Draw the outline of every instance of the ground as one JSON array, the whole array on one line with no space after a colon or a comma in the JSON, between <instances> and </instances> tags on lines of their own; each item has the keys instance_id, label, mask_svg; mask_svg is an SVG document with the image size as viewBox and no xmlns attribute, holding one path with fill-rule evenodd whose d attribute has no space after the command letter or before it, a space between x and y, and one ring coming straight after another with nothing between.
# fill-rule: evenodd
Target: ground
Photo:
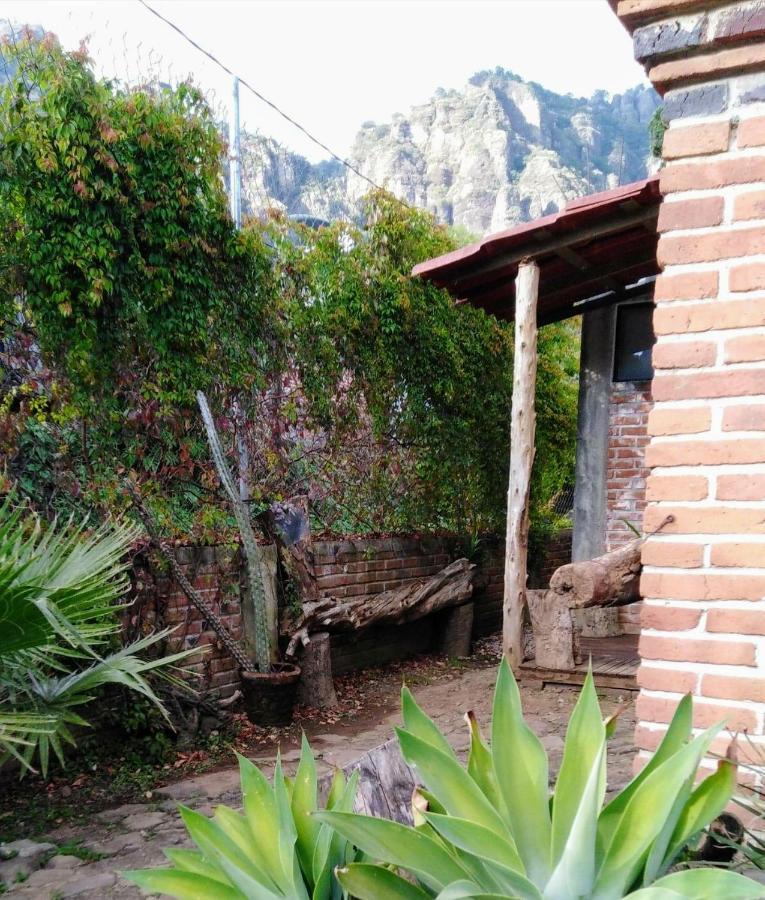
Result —
<instances>
[{"instance_id":1,"label":"ground","mask_svg":"<svg viewBox=\"0 0 765 900\"><path fill-rule=\"evenodd\" d=\"M9 886L9 895L47 900L74 897L107 898L137 898L142 893L119 877L119 870L160 865L164 860L162 848L188 844L177 810L178 801L209 814L217 803L239 806L238 769L230 765L145 792L144 802L124 804L87 815L87 821L68 821L36 840L47 841L61 849L43 868L33 872L25 881ZM471 660L457 662L430 657L382 669L369 670L341 680L336 687L345 701L338 712L304 717L302 722L323 768L346 765L392 737L394 725L399 722L398 695L402 679L407 681L417 698L458 751L467 749L467 730L462 716L471 708L483 724L488 725L497 663L496 642L488 641ZM566 725L577 696L576 689L547 687L543 691L533 681L520 686L527 720L549 752L552 773L558 771ZM634 719L631 702L623 712L609 748L609 791L620 789L631 777L633 752L632 741ZM278 737L287 769L295 765L299 755L297 727L278 733L259 733L257 740L251 739L248 753L266 772L272 770L276 748L273 739ZM605 692L601 698L604 715L612 712L624 699L614 692Z\"/></svg>"}]
</instances>

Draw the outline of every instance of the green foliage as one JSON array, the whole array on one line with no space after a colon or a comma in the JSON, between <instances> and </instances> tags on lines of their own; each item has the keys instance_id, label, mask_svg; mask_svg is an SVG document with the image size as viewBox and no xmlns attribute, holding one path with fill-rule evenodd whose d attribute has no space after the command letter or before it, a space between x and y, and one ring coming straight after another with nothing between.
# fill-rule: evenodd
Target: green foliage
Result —
<instances>
[{"instance_id":1,"label":"green foliage","mask_svg":"<svg viewBox=\"0 0 765 900\"><path fill-rule=\"evenodd\" d=\"M304 736L301 757L294 780L285 777L278 758L272 785L254 764L239 756L244 812L240 814L223 805L218 806L212 820L183 806L180 814L198 850L165 850L173 867L124 872L125 876L147 890L186 900L193 898L261 898L265 900L340 900L348 896L335 879L334 869L355 859L354 848L329 826L320 824L313 815L318 809L318 784L315 760ZM329 790L326 806L329 810L348 812L353 808L358 772L347 781L338 769Z\"/></svg>"},{"instance_id":2,"label":"green foliage","mask_svg":"<svg viewBox=\"0 0 765 900\"><path fill-rule=\"evenodd\" d=\"M150 635L102 657L103 647L118 630L115 605L125 590L126 551L136 535L132 527L105 525L88 535L83 528L50 528L44 532L38 519L24 515L11 496L0 508L0 749L0 765L13 757L21 763L23 773L38 757L43 776L47 771L51 749L63 765L63 744L77 745L72 729L89 725L79 712L106 685L118 685L162 707L149 682L149 674L181 660L186 653L155 659L144 660L139 655L166 637L166 632Z\"/></svg>"},{"instance_id":3,"label":"green foliage","mask_svg":"<svg viewBox=\"0 0 765 900\"><path fill-rule=\"evenodd\" d=\"M652 156L659 158L662 156L662 150L664 135L668 126L663 116L664 110L664 106L658 106L654 112L649 122L648 128L649 132L649 145Z\"/></svg>"},{"instance_id":4,"label":"green foliage","mask_svg":"<svg viewBox=\"0 0 765 900\"><path fill-rule=\"evenodd\" d=\"M414 800L415 824L412 828L379 819L334 811L316 814L319 820L334 827L372 859L406 871L416 882L403 881L381 865L353 864L338 872L339 881L359 900L395 898L522 898L526 900L618 900L624 896L641 900L725 896L754 899L761 895L761 886L731 871L697 869L666 874L686 845L727 805L735 782L735 766L728 760L697 786L695 782L698 766L720 726L693 737L691 699L688 695L680 704L665 737L651 760L627 787L606 804L606 744L615 722L603 721L590 673L569 722L561 767L552 797L548 787L548 760L542 744L524 722L518 688L506 662L501 664L494 701L491 745L485 743L474 720L470 722L471 740L467 766L462 766L444 737L404 688L403 727L397 730L402 754L424 786Z\"/></svg>"},{"instance_id":5,"label":"green foliage","mask_svg":"<svg viewBox=\"0 0 765 900\"><path fill-rule=\"evenodd\" d=\"M192 540L217 542L235 535L235 522L224 503L193 400L195 390L206 391L226 455L232 461L235 431L249 447L252 515L285 497L308 493L315 527L334 532L503 531L508 454L513 328L470 306L457 307L446 293L409 275L414 264L451 249L462 239L382 192L369 196L364 223L312 230L283 219L253 222L237 234L228 218L222 186L222 147L212 114L194 88L126 90L95 78L82 54L66 54L48 39L19 41L15 73L0 91L0 127L8 137L0 149L0 282L4 351L11 373L0 403L0 453L8 462L7 475L45 516L96 511L102 516L125 509L119 479L132 472L154 514L165 530ZM541 330L538 384L538 449L532 491L532 535L540 540L556 521L549 502L573 476L576 406L577 332L568 322Z\"/></svg>"}]
</instances>

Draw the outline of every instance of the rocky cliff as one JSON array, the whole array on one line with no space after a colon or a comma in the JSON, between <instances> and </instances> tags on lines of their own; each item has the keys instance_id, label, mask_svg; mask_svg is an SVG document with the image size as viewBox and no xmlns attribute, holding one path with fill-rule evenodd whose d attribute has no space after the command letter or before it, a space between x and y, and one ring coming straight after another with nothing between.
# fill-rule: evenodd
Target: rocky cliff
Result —
<instances>
[{"instance_id":1,"label":"rocky cliff","mask_svg":"<svg viewBox=\"0 0 765 900\"><path fill-rule=\"evenodd\" d=\"M361 172L413 205L431 210L441 222L461 226L479 235L558 210L570 198L644 177L648 158L648 123L660 100L650 88L640 86L613 97L600 90L588 99L557 94L502 69L477 73L462 90L440 90L426 103L396 116L387 124L364 123L357 136L350 159ZM268 139L248 135L243 142L244 198L249 213L275 202L291 213L330 218L355 214L369 184L335 162L312 164Z\"/></svg>"}]
</instances>

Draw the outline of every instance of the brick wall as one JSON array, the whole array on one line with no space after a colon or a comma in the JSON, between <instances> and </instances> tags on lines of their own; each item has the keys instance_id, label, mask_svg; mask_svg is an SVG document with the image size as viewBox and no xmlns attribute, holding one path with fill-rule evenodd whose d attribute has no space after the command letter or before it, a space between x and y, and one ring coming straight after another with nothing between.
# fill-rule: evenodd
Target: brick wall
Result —
<instances>
[{"instance_id":1,"label":"brick wall","mask_svg":"<svg viewBox=\"0 0 765 900\"><path fill-rule=\"evenodd\" d=\"M398 587L414 579L436 573L451 561L464 553L464 547L455 538L424 536L314 542L314 556L318 585L322 594L346 598L378 593ZM336 673L403 658L418 652L425 652L432 646L437 618L432 616L409 625L371 629L360 636L339 634L332 637L333 669ZM474 635L478 636L496 631L501 627L502 609L502 567L503 547L489 539L482 548L479 577L480 586L475 595Z\"/></svg>"},{"instance_id":2,"label":"brick wall","mask_svg":"<svg viewBox=\"0 0 765 900\"><path fill-rule=\"evenodd\" d=\"M229 697L240 684L237 665L219 643L216 636L167 572L162 562L146 554L138 554L133 563L131 604L126 612L125 629L128 635L140 633L145 625L158 625L176 628L167 651L207 647L205 651L191 656L183 665L200 677L200 686L219 691L221 697ZM185 574L196 589L229 628L236 639L241 639L240 575L240 557L238 551L221 547L176 547L176 556Z\"/></svg>"},{"instance_id":3,"label":"brick wall","mask_svg":"<svg viewBox=\"0 0 765 900\"><path fill-rule=\"evenodd\" d=\"M645 495L647 472L645 461L645 449L648 442L648 418L652 405L650 382L619 382L613 384L609 404L608 461L606 470L607 498L605 537L606 550L610 550L634 540L635 535L625 523L625 519L639 529L641 525L645 506Z\"/></svg>"},{"instance_id":4,"label":"brick wall","mask_svg":"<svg viewBox=\"0 0 765 900\"><path fill-rule=\"evenodd\" d=\"M639 721L635 738L644 755L655 748L682 691L695 694L695 724L700 727L728 716L729 730L745 729L761 744L765 723L765 61L761 43L765 28L765 5L761 2L735 3L652 0L619 0L617 11L633 33L636 54L664 96L670 126L665 137L658 258L662 271L655 289L654 409L650 417L647 462L651 470L644 526L650 532L670 513L675 521L644 545L642 590L645 601L641 642ZM729 739L722 738L715 749L722 750Z\"/></svg>"}]
</instances>

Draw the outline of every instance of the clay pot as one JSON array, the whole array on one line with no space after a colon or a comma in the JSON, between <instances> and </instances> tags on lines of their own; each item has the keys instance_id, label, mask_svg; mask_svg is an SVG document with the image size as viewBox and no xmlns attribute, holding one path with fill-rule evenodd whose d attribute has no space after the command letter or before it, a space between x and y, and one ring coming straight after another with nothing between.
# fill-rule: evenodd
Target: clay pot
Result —
<instances>
[{"instance_id":1,"label":"clay pot","mask_svg":"<svg viewBox=\"0 0 765 900\"><path fill-rule=\"evenodd\" d=\"M301 671L299 666L288 663L278 663L273 665L270 672L240 671L244 706L248 718L253 724L261 726L278 726L291 723Z\"/></svg>"}]
</instances>

